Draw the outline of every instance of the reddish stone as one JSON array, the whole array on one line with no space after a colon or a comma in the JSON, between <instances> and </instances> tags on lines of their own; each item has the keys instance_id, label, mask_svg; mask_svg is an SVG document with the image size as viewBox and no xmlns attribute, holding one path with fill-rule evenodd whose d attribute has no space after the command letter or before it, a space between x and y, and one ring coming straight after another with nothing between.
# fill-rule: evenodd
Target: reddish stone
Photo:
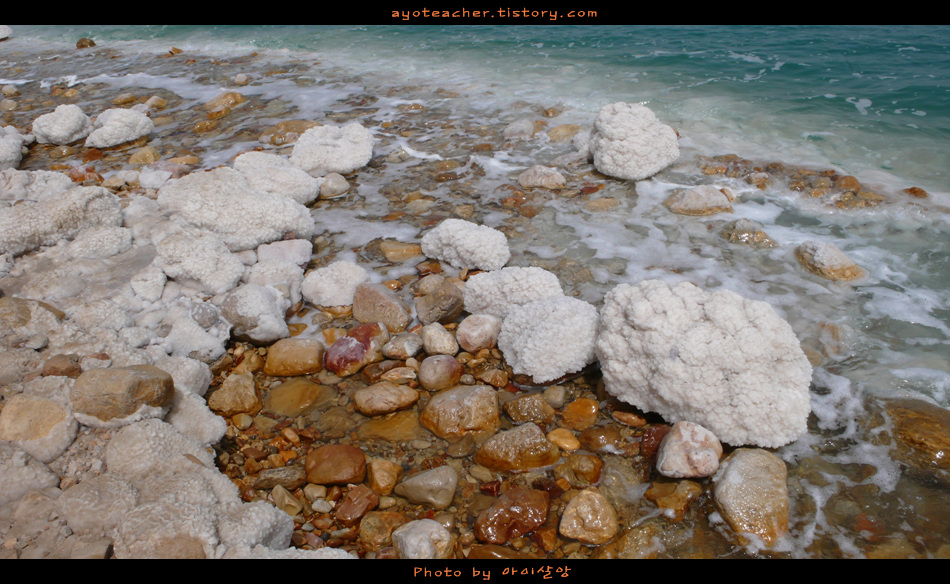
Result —
<instances>
[{"instance_id":1,"label":"reddish stone","mask_svg":"<svg viewBox=\"0 0 950 584\"><path fill-rule=\"evenodd\" d=\"M568 404L563 408L562 415L562 420L565 426L577 430L584 430L591 427L596 421L599 409L597 401L589 398L580 398Z\"/></svg>"},{"instance_id":2,"label":"reddish stone","mask_svg":"<svg viewBox=\"0 0 950 584\"><path fill-rule=\"evenodd\" d=\"M326 369L341 377L345 377L355 373L365 366L383 359L382 346L389 340L389 331L379 323L369 323L355 326L343 337L334 342L326 352L324 358L324 365Z\"/></svg>"},{"instance_id":3,"label":"reddish stone","mask_svg":"<svg viewBox=\"0 0 950 584\"><path fill-rule=\"evenodd\" d=\"M376 507L379 501L379 497L370 489L364 485L360 484L350 488L335 509L335 517L343 526L352 526L357 524L364 515Z\"/></svg>"},{"instance_id":4,"label":"reddish stone","mask_svg":"<svg viewBox=\"0 0 950 584\"><path fill-rule=\"evenodd\" d=\"M362 450L352 445L328 444L311 451L306 458L307 482L322 485L357 484L364 482L366 474L366 458Z\"/></svg>"},{"instance_id":5,"label":"reddish stone","mask_svg":"<svg viewBox=\"0 0 950 584\"><path fill-rule=\"evenodd\" d=\"M528 533L543 525L546 520L549 506L549 494L543 490L520 488L509 489L493 504L478 515L475 524L475 535L481 541L493 544L503 544L512 539Z\"/></svg>"},{"instance_id":6,"label":"reddish stone","mask_svg":"<svg viewBox=\"0 0 950 584\"><path fill-rule=\"evenodd\" d=\"M640 452L643 457L647 459L653 459L655 456L660 444L667 433L671 431L671 426L663 425L653 425L646 430L641 439L640 448Z\"/></svg>"}]
</instances>

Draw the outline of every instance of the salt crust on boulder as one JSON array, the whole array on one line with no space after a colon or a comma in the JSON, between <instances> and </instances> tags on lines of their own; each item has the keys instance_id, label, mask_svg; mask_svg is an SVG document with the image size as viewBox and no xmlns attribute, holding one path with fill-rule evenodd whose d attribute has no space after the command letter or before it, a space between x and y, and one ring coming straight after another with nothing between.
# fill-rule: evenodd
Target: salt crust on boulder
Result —
<instances>
[{"instance_id":1,"label":"salt crust on boulder","mask_svg":"<svg viewBox=\"0 0 950 584\"><path fill-rule=\"evenodd\" d=\"M489 314L503 319L512 307L553 297L563 296L563 291L557 276L553 273L538 267L508 267L498 270L476 274L468 279L463 291L465 310L472 314Z\"/></svg>"},{"instance_id":2,"label":"salt crust on boulder","mask_svg":"<svg viewBox=\"0 0 950 584\"><path fill-rule=\"evenodd\" d=\"M446 219L422 238L421 244L423 254L427 257L446 261L456 268L463 269L496 270L502 268L511 257L506 236L502 232L487 226L480 225L459 219Z\"/></svg>"},{"instance_id":3,"label":"salt crust on boulder","mask_svg":"<svg viewBox=\"0 0 950 584\"><path fill-rule=\"evenodd\" d=\"M122 221L122 212L118 198L107 189L99 187L73 187L55 198L45 198L39 202L30 202L0 209L0 254L7 253L18 255L45 245L52 245L62 239L71 239L84 229L101 225L120 226Z\"/></svg>"},{"instance_id":4,"label":"salt crust on boulder","mask_svg":"<svg viewBox=\"0 0 950 584\"><path fill-rule=\"evenodd\" d=\"M308 273L305 277L301 287L303 297L309 302L317 306L343 306L353 304L354 295L357 287L368 279L369 273L362 267L352 262L344 260L340 260Z\"/></svg>"},{"instance_id":5,"label":"salt crust on boulder","mask_svg":"<svg viewBox=\"0 0 950 584\"><path fill-rule=\"evenodd\" d=\"M21 171L13 169L0 170L0 201L13 201L24 200L37 201L47 198L53 198L74 186L73 182L66 174L58 172L41 170L33 171Z\"/></svg>"},{"instance_id":6,"label":"salt crust on boulder","mask_svg":"<svg viewBox=\"0 0 950 584\"><path fill-rule=\"evenodd\" d=\"M791 327L766 303L747 299L727 290L708 293L685 281L672 286L658 280L647 280L638 285L620 284L605 295L596 347L608 393L643 410L658 413L671 423L686 420L705 426L722 441L732 445L755 444L765 447L779 447L804 435L810 410L809 391L812 369Z\"/></svg>"},{"instance_id":7,"label":"salt crust on boulder","mask_svg":"<svg viewBox=\"0 0 950 584\"><path fill-rule=\"evenodd\" d=\"M597 331L597 310L593 305L575 298L560 296L511 307L503 322L498 338L498 346L514 373L530 375L536 383L544 383L555 380L565 375L578 372L594 360L594 342Z\"/></svg>"},{"instance_id":8,"label":"salt crust on boulder","mask_svg":"<svg viewBox=\"0 0 950 584\"><path fill-rule=\"evenodd\" d=\"M358 123L352 123L341 126L320 126L309 129L301 135L293 149L290 159L291 163L313 176L321 177L331 173L348 174L368 164L372 157L375 140L371 133Z\"/></svg>"},{"instance_id":9,"label":"salt crust on boulder","mask_svg":"<svg viewBox=\"0 0 950 584\"><path fill-rule=\"evenodd\" d=\"M35 119L32 125L32 131L37 143L50 143L58 145L65 145L87 137L94 129L93 121L76 105L70 103L57 106L53 113L42 115Z\"/></svg>"},{"instance_id":10,"label":"salt crust on boulder","mask_svg":"<svg viewBox=\"0 0 950 584\"><path fill-rule=\"evenodd\" d=\"M158 242L156 248L157 255L156 262L168 278L195 282L204 290L213 294L225 293L237 286L244 274L245 267L238 257L230 251L222 239L216 233L189 229L185 229L168 235Z\"/></svg>"},{"instance_id":11,"label":"salt crust on boulder","mask_svg":"<svg viewBox=\"0 0 950 584\"><path fill-rule=\"evenodd\" d=\"M0 413L0 440L10 441L39 461L46 463L53 461L63 453L73 441L78 431L78 425L69 400L68 394L72 380L61 376L50 376L36 379L26 384L23 392L7 398L4 409Z\"/></svg>"},{"instance_id":12,"label":"salt crust on boulder","mask_svg":"<svg viewBox=\"0 0 950 584\"><path fill-rule=\"evenodd\" d=\"M249 284L271 287L279 291L283 297L289 300L290 305L296 305L302 299L302 284L304 279L303 270L298 264L280 259L271 259L261 260L259 255L259 261L246 271L245 280Z\"/></svg>"},{"instance_id":13,"label":"salt crust on boulder","mask_svg":"<svg viewBox=\"0 0 950 584\"><path fill-rule=\"evenodd\" d=\"M210 171L192 173L181 178L168 181L158 192L158 202L163 210L170 213L179 213L182 218L196 227L212 231L220 236L231 251L251 250L262 244L282 239L287 234L291 233L298 238L310 239L314 232L314 223L308 208L287 197L274 195L255 190L241 173L231 168L222 167Z\"/></svg>"},{"instance_id":14,"label":"salt crust on boulder","mask_svg":"<svg viewBox=\"0 0 950 584\"><path fill-rule=\"evenodd\" d=\"M661 123L650 109L641 105L618 102L604 106L595 119L588 146L594 165L600 172L616 178L631 180L640 180L650 177L674 162L679 156L679 151L676 132L670 127Z\"/></svg>"},{"instance_id":15,"label":"salt crust on boulder","mask_svg":"<svg viewBox=\"0 0 950 584\"><path fill-rule=\"evenodd\" d=\"M149 134L154 130L154 124L148 116L138 111L132 109L114 108L103 112L96 118L94 130L88 136L85 142L85 147L106 148L132 141Z\"/></svg>"},{"instance_id":16,"label":"salt crust on boulder","mask_svg":"<svg viewBox=\"0 0 950 584\"><path fill-rule=\"evenodd\" d=\"M0 505L4 505L12 501L16 501L28 492L58 486L60 481L59 477L49 469L46 465L30 456L27 452L6 441L0 440Z\"/></svg>"},{"instance_id":17,"label":"salt crust on boulder","mask_svg":"<svg viewBox=\"0 0 950 584\"><path fill-rule=\"evenodd\" d=\"M671 194L662 204L673 212L681 215L704 216L726 212L732 212L733 208L731 203L734 197L729 189L717 187L713 185L700 185L693 188L685 189L680 189Z\"/></svg>"},{"instance_id":18,"label":"salt crust on boulder","mask_svg":"<svg viewBox=\"0 0 950 584\"><path fill-rule=\"evenodd\" d=\"M827 279L846 281L858 279L865 275L864 270L855 264L846 254L833 244L825 242L805 241L795 251L796 257L802 266L809 271Z\"/></svg>"},{"instance_id":19,"label":"salt crust on boulder","mask_svg":"<svg viewBox=\"0 0 950 584\"><path fill-rule=\"evenodd\" d=\"M316 178L294 165L287 159L277 154L266 152L247 152L234 159L233 168L242 173L253 188L270 194L289 198L301 204L306 205L318 198L324 180Z\"/></svg>"},{"instance_id":20,"label":"salt crust on boulder","mask_svg":"<svg viewBox=\"0 0 950 584\"><path fill-rule=\"evenodd\" d=\"M233 334L240 338L249 338L252 342L269 343L290 335L284 316L291 302L273 287L254 284L243 284L227 294L222 303L222 316L234 325Z\"/></svg>"},{"instance_id":21,"label":"salt crust on boulder","mask_svg":"<svg viewBox=\"0 0 950 584\"><path fill-rule=\"evenodd\" d=\"M15 127L11 126L0 128L0 170L11 169L15 169L19 164L22 158L23 150L24 146L33 142L34 138L31 134L21 135Z\"/></svg>"}]
</instances>

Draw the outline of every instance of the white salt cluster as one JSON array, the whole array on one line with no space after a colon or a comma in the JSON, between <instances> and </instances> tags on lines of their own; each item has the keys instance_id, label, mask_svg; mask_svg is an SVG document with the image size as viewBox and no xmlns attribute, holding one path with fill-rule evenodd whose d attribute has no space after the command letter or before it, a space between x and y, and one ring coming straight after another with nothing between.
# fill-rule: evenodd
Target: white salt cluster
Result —
<instances>
[{"instance_id":1,"label":"white salt cluster","mask_svg":"<svg viewBox=\"0 0 950 584\"><path fill-rule=\"evenodd\" d=\"M551 382L565 375L579 372L594 360L594 342L597 331L597 309L592 305L581 300L564 296L556 296L546 299L510 307L498 337L498 346L514 373L529 375L537 383Z\"/></svg>"},{"instance_id":2,"label":"white salt cluster","mask_svg":"<svg viewBox=\"0 0 950 584\"><path fill-rule=\"evenodd\" d=\"M305 278L302 285L302 291L303 297L313 304L319 306L343 306L353 304L356 288L368 279L369 275L365 269L352 262L342 260L331 263L327 266L310 272Z\"/></svg>"},{"instance_id":3,"label":"white salt cluster","mask_svg":"<svg viewBox=\"0 0 950 584\"><path fill-rule=\"evenodd\" d=\"M661 123L650 109L641 105L618 102L603 107L594 122L588 145L589 153L596 168L607 175L628 180L640 180L650 177L671 164L679 157L678 139L675 131L670 127Z\"/></svg>"},{"instance_id":4,"label":"white salt cluster","mask_svg":"<svg viewBox=\"0 0 950 584\"><path fill-rule=\"evenodd\" d=\"M348 174L368 164L372 157L375 140L371 133L358 123L351 123L343 126L318 126L310 129L302 134L295 145L289 160L294 165L313 176L321 177L331 173Z\"/></svg>"},{"instance_id":5,"label":"white salt cluster","mask_svg":"<svg viewBox=\"0 0 950 584\"><path fill-rule=\"evenodd\" d=\"M511 257L506 236L502 232L484 225L480 225L459 219L446 219L435 228L426 233L421 242L422 250L427 257L446 261L458 269L496 270L502 268Z\"/></svg>"},{"instance_id":6,"label":"white salt cluster","mask_svg":"<svg viewBox=\"0 0 950 584\"><path fill-rule=\"evenodd\" d=\"M506 267L498 270L476 274L468 279L463 290L465 309L472 314L489 314L503 319L512 307L552 297L563 296L563 291L557 276L553 273L538 267Z\"/></svg>"},{"instance_id":7,"label":"white salt cluster","mask_svg":"<svg viewBox=\"0 0 950 584\"><path fill-rule=\"evenodd\" d=\"M94 124L95 129L90 133L85 142L85 147L106 148L129 142L150 134L154 128L154 124L148 116L138 111L132 109L114 108L100 113Z\"/></svg>"},{"instance_id":8,"label":"white salt cluster","mask_svg":"<svg viewBox=\"0 0 950 584\"><path fill-rule=\"evenodd\" d=\"M42 115L35 119L32 125L32 133L38 143L49 143L57 145L66 145L87 137L95 129L92 120L77 106L73 104L64 104L59 106L51 113Z\"/></svg>"}]
</instances>

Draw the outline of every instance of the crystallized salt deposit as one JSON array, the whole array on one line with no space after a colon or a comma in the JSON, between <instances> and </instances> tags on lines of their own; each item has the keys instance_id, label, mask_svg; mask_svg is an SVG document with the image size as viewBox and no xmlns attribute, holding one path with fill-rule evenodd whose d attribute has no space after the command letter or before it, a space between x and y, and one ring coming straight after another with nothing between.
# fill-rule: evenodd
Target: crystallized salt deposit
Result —
<instances>
[{"instance_id":1,"label":"crystallized salt deposit","mask_svg":"<svg viewBox=\"0 0 950 584\"><path fill-rule=\"evenodd\" d=\"M38 143L50 143L58 145L65 145L87 137L94 129L93 121L77 106L72 104L64 104L57 107L52 113L41 115L33 122L32 131Z\"/></svg>"},{"instance_id":2,"label":"crystallized salt deposit","mask_svg":"<svg viewBox=\"0 0 950 584\"><path fill-rule=\"evenodd\" d=\"M443 260L458 268L489 270L496 270L501 268L511 259L507 239L503 233L490 227L473 223L459 219L446 219L435 228L426 233L421 242L422 250L427 257Z\"/></svg>"},{"instance_id":3,"label":"crystallized salt deposit","mask_svg":"<svg viewBox=\"0 0 950 584\"><path fill-rule=\"evenodd\" d=\"M306 276L302 284L302 295L310 302L318 306L341 306L353 304L354 295L357 287L368 279L369 273L363 268L352 262L341 260L311 272Z\"/></svg>"},{"instance_id":4,"label":"crystallized salt deposit","mask_svg":"<svg viewBox=\"0 0 950 584\"><path fill-rule=\"evenodd\" d=\"M130 109L113 108L102 112L95 121L95 128L85 141L85 147L107 148L131 141L150 134L154 128L154 124L148 116L138 111Z\"/></svg>"}]
</instances>

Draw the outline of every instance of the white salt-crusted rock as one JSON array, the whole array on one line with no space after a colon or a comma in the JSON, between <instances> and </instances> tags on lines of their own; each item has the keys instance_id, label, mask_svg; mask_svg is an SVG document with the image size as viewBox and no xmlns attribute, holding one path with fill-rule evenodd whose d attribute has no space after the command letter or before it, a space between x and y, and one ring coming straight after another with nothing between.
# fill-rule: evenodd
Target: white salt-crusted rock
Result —
<instances>
[{"instance_id":1,"label":"white salt-crusted rock","mask_svg":"<svg viewBox=\"0 0 950 584\"><path fill-rule=\"evenodd\" d=\"M314 177L291 163L288 159L273 153L252 151L240 155L234 160L233 167L244 175L248 182L254 189L274 195L287 197L303 205L308 204L318 198L323 180Z\"/></svg>"},{"instance_id":2,"label":"white salt-crusted rock","mask_svg":"<svg viewBox=\"0 0 950 584\"><path fill-rule=\"evenodd\" d=\"M192 230L183 230L171 234L163 238L156 247L157 254L156 261L168 278L195 282L203 289L213 294L225 293L237 286L244 274L245 267L238 257L233 254L219 236L212 232Z\"/></svg>"},{"instance_id":3,"label":"white salt-crusted rock","mask_svg":"<svg viewBox=\"0 0 950 584\"><path fill-rule=\"evenodd\" d=\"M261 245L256 249L257 257L257 261L261 263L273 260L277 260L290 262L299 266L305 266L310 260L313 254L313 244L311 241L302 239L293 239L291 240L283 240Z\"/></svg>"},{"instance_id":4,"label":"white salt-crusted rock","mask_svg":"<svg viewBox=\"0 0 950 584\"><path fill-rule=\"evenodd\" d=\"M589 303L566 296L560 296L511 307L505 319L498 337L498 346L515 374L527 374L537 383L544 383L555 380L565 375L578 372L594 360L594 342L597 330L597 309Z\"/></svg>"},{"instance_id":5,"label":"white salt-crusted rock","mask_svg":"<svg viewBox=\"0 0 950 584\"><path fill-rule=\"evenodd\" d=\"M446 219L422 238L421 245L423 254L430 258L446 261L457 268L464 269L495 270L502 268L511 257L506 236L502 232L487 226L480 225L459 219Z\"/></svg>"},{"instance_id":6,"label":"white salt-crusted rock","mask_svg":"<svg viewBox=\"0 0 950 584\"><path fill-rule=\"evenodd\" d=\"M184 220L195 226L218 234L232 251L252 250L262 244L282 239L288 234L292 234L297 238L309 239L314 234L314 222L308 209L290 198L266 193L254 189L240 172L230 168L223 167L206 172L197 172L169 181L159 190L158 201L164 212L179 213Z\"/></svg>"},{"instance_id":7,"label":"white salt-crusted rock","mask_svg":"<svg viewBox=\"0 0 950 584\"><path fill-rule=\"evenodd\" d=\"M187 390L178 389L176 385L174 398L171 408L163 420L176 428L184 435L208 446L216 444L222 439L227 430L227 420L211 411L204 399L197 394Z\"/></svg>"},{"instance_id":8,"label":"white salt-crusted rock","mask_svg":"<svg viewBox=\"0 0 950 584\"><path fill-rule=\"evenodd\" d=\"M161 343L166 352L172 356L193 358L206 363L212 363L226 352L225 344L230 337L230 325L226 321L211 328L207 329L198 324L191 316L180 311L169 310L164 319L164 324L171 325L171 329Z\"/></svg>"},{"instance_id":9,"label":"white salt-crusted rock","mask_svg":"<svg viewBox=\"0 0 950 584\"><path fill-rule=\"evenodd\" d=\"M122 214L118 198L108 190L100 187L75 187L64 192L57 198L45 199L41 202L29 202L0 209L0 254L7 253L18 255L45 245L51 245L62 239L71 239L84 229L102 225L117 226L121 224Z\"/></svg>"},{"instance_id":10,"label":"white salt-crusted rock","mask_svg":"<svg viewBox=\"0 0 950 584\"><path fill-rule=\"evenodd\" d=\"M7 25L0 25L0 41L5 40L11 36L13 32L11 28Z\"/></svg>"},{"instance_id":11,"label":"white salt-crusted rock","mask_svg":"<svg viewBox=\"0 0 950 584\"><path fill-rule=\"evenodd\" d=\"M96 476L92 476L64 491L57 501L57 507L71 529L78 534L103 536L108 535L124 516L138 504L138 491L127 481L109 472Z\"/></svg>"},{"instance_id":12,"label":"white salt-crusted rock","mask_svg":"<svg viewBox=\"0 0 950 584\"><path fill-rule=\"evenodd\" d=\"M172 472L183 463L193 458L206 467L210 468L214 466L213 454L201 443L184 435L173 426L161 420L153 418L125 426L116 432L106 448L105 460L110 473L133 482L149 473Z\"/></svg>"},{"instance_id":13,"label":"white salt-crusted rock","mask_svg":"<svg viewBox=\"0 0 950 584\"><path fill-rule=\"evenodd\" d=\"M289 548L294 528L293 520L290 515L265 501L257 501L246 504L227 505L219 514L217 520L217 530L222 544L230 550L235 548L239 549L258 546L275 552Z\"/></svg>"},{"instance_id":14,"label":"white salt-crusted rock","mask_svg":"<svg viewBox=\"0 0 950 584\"><path fill-rule=\"evenodd\" d=\"M439 522L431 519L422 519L409 522L392 532L393 545L400 559L445 559L451 556L454 545L454 539L449 531Z\"/></svg>"},{"instance_id":15,"label":"white salt-crusted rock","mask_svg":"<svg viewBox=\"0 0 950 584\"><path fill-rule=\"evenodd\" d=\"M512 307L549 298L563 296L563 291L557 276L553 273L538 267L507 267L498 270L476 274L468 279L463 291L465 310L472 314L489 314L503 319Z\"/></svg>"},{"instance_id":16,"label":"white salt-crusted rock","mask_svg":"<svg viewBox=\"0 0 950 584\"><path fill-rule=\"evenodd\" d=\"M40 170L36 171L21 171L13 169L0 170L0 201L16 201L21 200L38 201L48 198L54 198L74 186L73 181L65 174L58 172Z\"/></svg>"},{"instance_id":17,"label":"white salt-crusted rock","mask_svg":"<svg viewBox=\"0 0 950 584\"><path fill-rule=\"evenodd\" d=\"M330 173L348 174L368 164L372 157L375 140L371 133L358 123L351 123L343 126L320 126L309 129L299 137L290 157L290 162L313 176L320 177Z\"/></svg>"},{"instance_id":18,"label":"white salt-crusted rock","mask_svg":"<svg viewBox=\"0 0 950 584\"><path fill-rule=\"evenodd\" d=\"M735 198L730 189L713 185L700 185L693 188L685 189L679 189L673 192L662 204L676 214L695 216L704 216L733 211L732 202Z\"/></svg>"},{"instance_id":19,"label":"white salt-crusted rock","mask_svg":"<svg viewBox=\"0 0 950 584\"><path fill-rule=\"evenodd\" d=\"M21 449L6 441L0 440L0 505L4 505L12 501L18 500L25 494L31 491L57 486L61 479L43 463L37 460Z\"/></svg>"},{"instance_id":20,"label":"white salt-crusted rock","mask_svg":"<svg viewBox=\"0 0 950 584\"><path fill-rule=\"evenodd\" d=\"M244 284L227 294L222 303L222 316L233 325L233 334L238 337L261 343L270 343L290 335L284 316L291 302L273 287L254 284Z\"/></svg>"},{"instance_id":21,"label":"white salt-crusted rock","mask_svg":"<svg viewBox=\"0 0 950 584\"><path fill-rule=\"evenodd\" d=\"M7 126L0 129L0 170L11 169L15 169L19 164L22 158L24 146L33 142L34 138L31 134L23 135L13 126Z\"/></svg>"},{"instance_id":22,"label":"white salt-crusted rock","mask_svg":"<svg viewBox=\"0 0 950 584\"><path fill-rule=\"evenodd\" d=\"M290 305L295 305L301 301L302 293L301 289L304 279L303 270L298 264L280 259L274 260L268 259L259 261L248 269L245 276L246 283L272 287L278 291L288 300Z\"/></svg>"},{"instance_id":23,"label":"white salt-crusted rock","mask_svg":"<svg viewBox=\"0 0 950 584\"><path fill-rule=\"evenodd\" d=\"M608 393L645 411L658 413L671 423L686 420L705 426L721 440L732 445L755 444L765 447L779 447L805 434L810 407L809 390L812 369L792 329L767 303L747 299L727 290L708 293L685 281L673 286L658 280L647 280L636 286L621 283L605 296L596 348Z\"/></svg>"},{"instance_id":24,"label":"white salt-crusted rock","mask_svg":"<svg viewBox=\"0 0 950 584\"><path fill-rule=\"evenodd\" d=\"M521 173L518 177L518 183L523 188L544 188L554 190L562 189L566 187L566 179L562 173L554 168L548 167L541 165L536 165Z\"/></svg>"},{"instance_id":25,"label":"white salt-crusted rock","mask_svg":"<svg viewBox=\"0 0 950 584\"><path fill-rule=\"evenodd\" d=\"M50 143L58 145L65 145L87 137L94 129L93 121L75 104L64 104L59 106L51 113L42 115L35 119L32 125L32 133L38 143Z\"/></svg>"},{"instance_id":26,"label":"white salt-crusted rock","mask_svg":"<svg viewBox=\"0 0 950 584\"><path fill-rule=\"evenodd\" d=\"M864 276L865 272L849 257L839 248L832 243L813 241L805 241L796 249L795 254L801 265L809 271L827 279L845 281L855 280Z\"/></svg>"},{"instance_id":27,"label":"white salt-crusted rock","mask_svg":"<svg viewBox=\"0 0 950 584\"><path fill-rule=\"evenodd\" d=\"M641 105L618 102L603 107L594 122L588 148L594 164L599 171L613 177L631 180L640 180L650 177L674 162L679 156L679 151L676 132L670 127L661 123L650 109Z\"/></svg>"},{"instance_id":28,"label":"white salt-crusted rock","mask_svg":"<svg viewBox=\"0 0 950 584\"><path fill-rule=\"evenodd\" d=\"M126 228L112 225L104 225L83 230L66 248L66 255L71 258L84 259L105 259L128 251L132 246L132 231Z\"/></svg>"},{"instance_id":29,"label":"white salt-crusted rock","mask_svg":"<svg viewBox=\"0 0 950 584\"><path fill-rule=\"evenodd\" d=\"M368 279L369 274L364 268L352 262L340 260L311 272L305 277L301 288L303 297L309 302L318 306L341 306L353 304L354 296L357 287Z\"/></svg>"},{"instance_id":30,"label":"white salt-crusted rock","mask_svg":"<svg viewBox=\"0 0 950 584\"><path fill-rule=\"evenodd\" d=\"M234 169L243 174L249 184L259 191L292 199L303 205L311 204L320 194L320 187L323 183L322 179L314 178L282 156L269 152L246 152L234 159Z\"/></svg>"},{"instance_id":31,"label":"white salt-crusted rock","mask_svg":"<svg viewBox=\"0 0 950 584\"><path fill-rule=\"evenodd\" d=\"M138 271L130 280L130 285L136 295L148 302L155 302L161 298L167 279L166 275L160 267L154 263Z\"/></svg>"},{"instance_id":32,"label":"white salt-crusted rock","mask_svg":"<svg viewBox=\"0 0 950 584\"><path fill-rule=\"evenodd\" d=\"M24 392L5 399L5 407L0 413L0 440L9 441L25 451L38 461L48 463L59 457L74 440L79 429L68 396L71 382L69 378L57 376L39 378L25 385Z\"/></svg>"},{"instance_id":33,"label":"white salt-crusted rock","mask_svg":"<svg viewBox=\"0 0 950 584\"><path fill-rule=\"evenodd\" d=\"M134 109L112 108L101 113L95 120L95 128L85 141L85 147L107 148L138 139L151 133L154 128L154 124L148 116Z\"/></svg>"}]
</instances>

